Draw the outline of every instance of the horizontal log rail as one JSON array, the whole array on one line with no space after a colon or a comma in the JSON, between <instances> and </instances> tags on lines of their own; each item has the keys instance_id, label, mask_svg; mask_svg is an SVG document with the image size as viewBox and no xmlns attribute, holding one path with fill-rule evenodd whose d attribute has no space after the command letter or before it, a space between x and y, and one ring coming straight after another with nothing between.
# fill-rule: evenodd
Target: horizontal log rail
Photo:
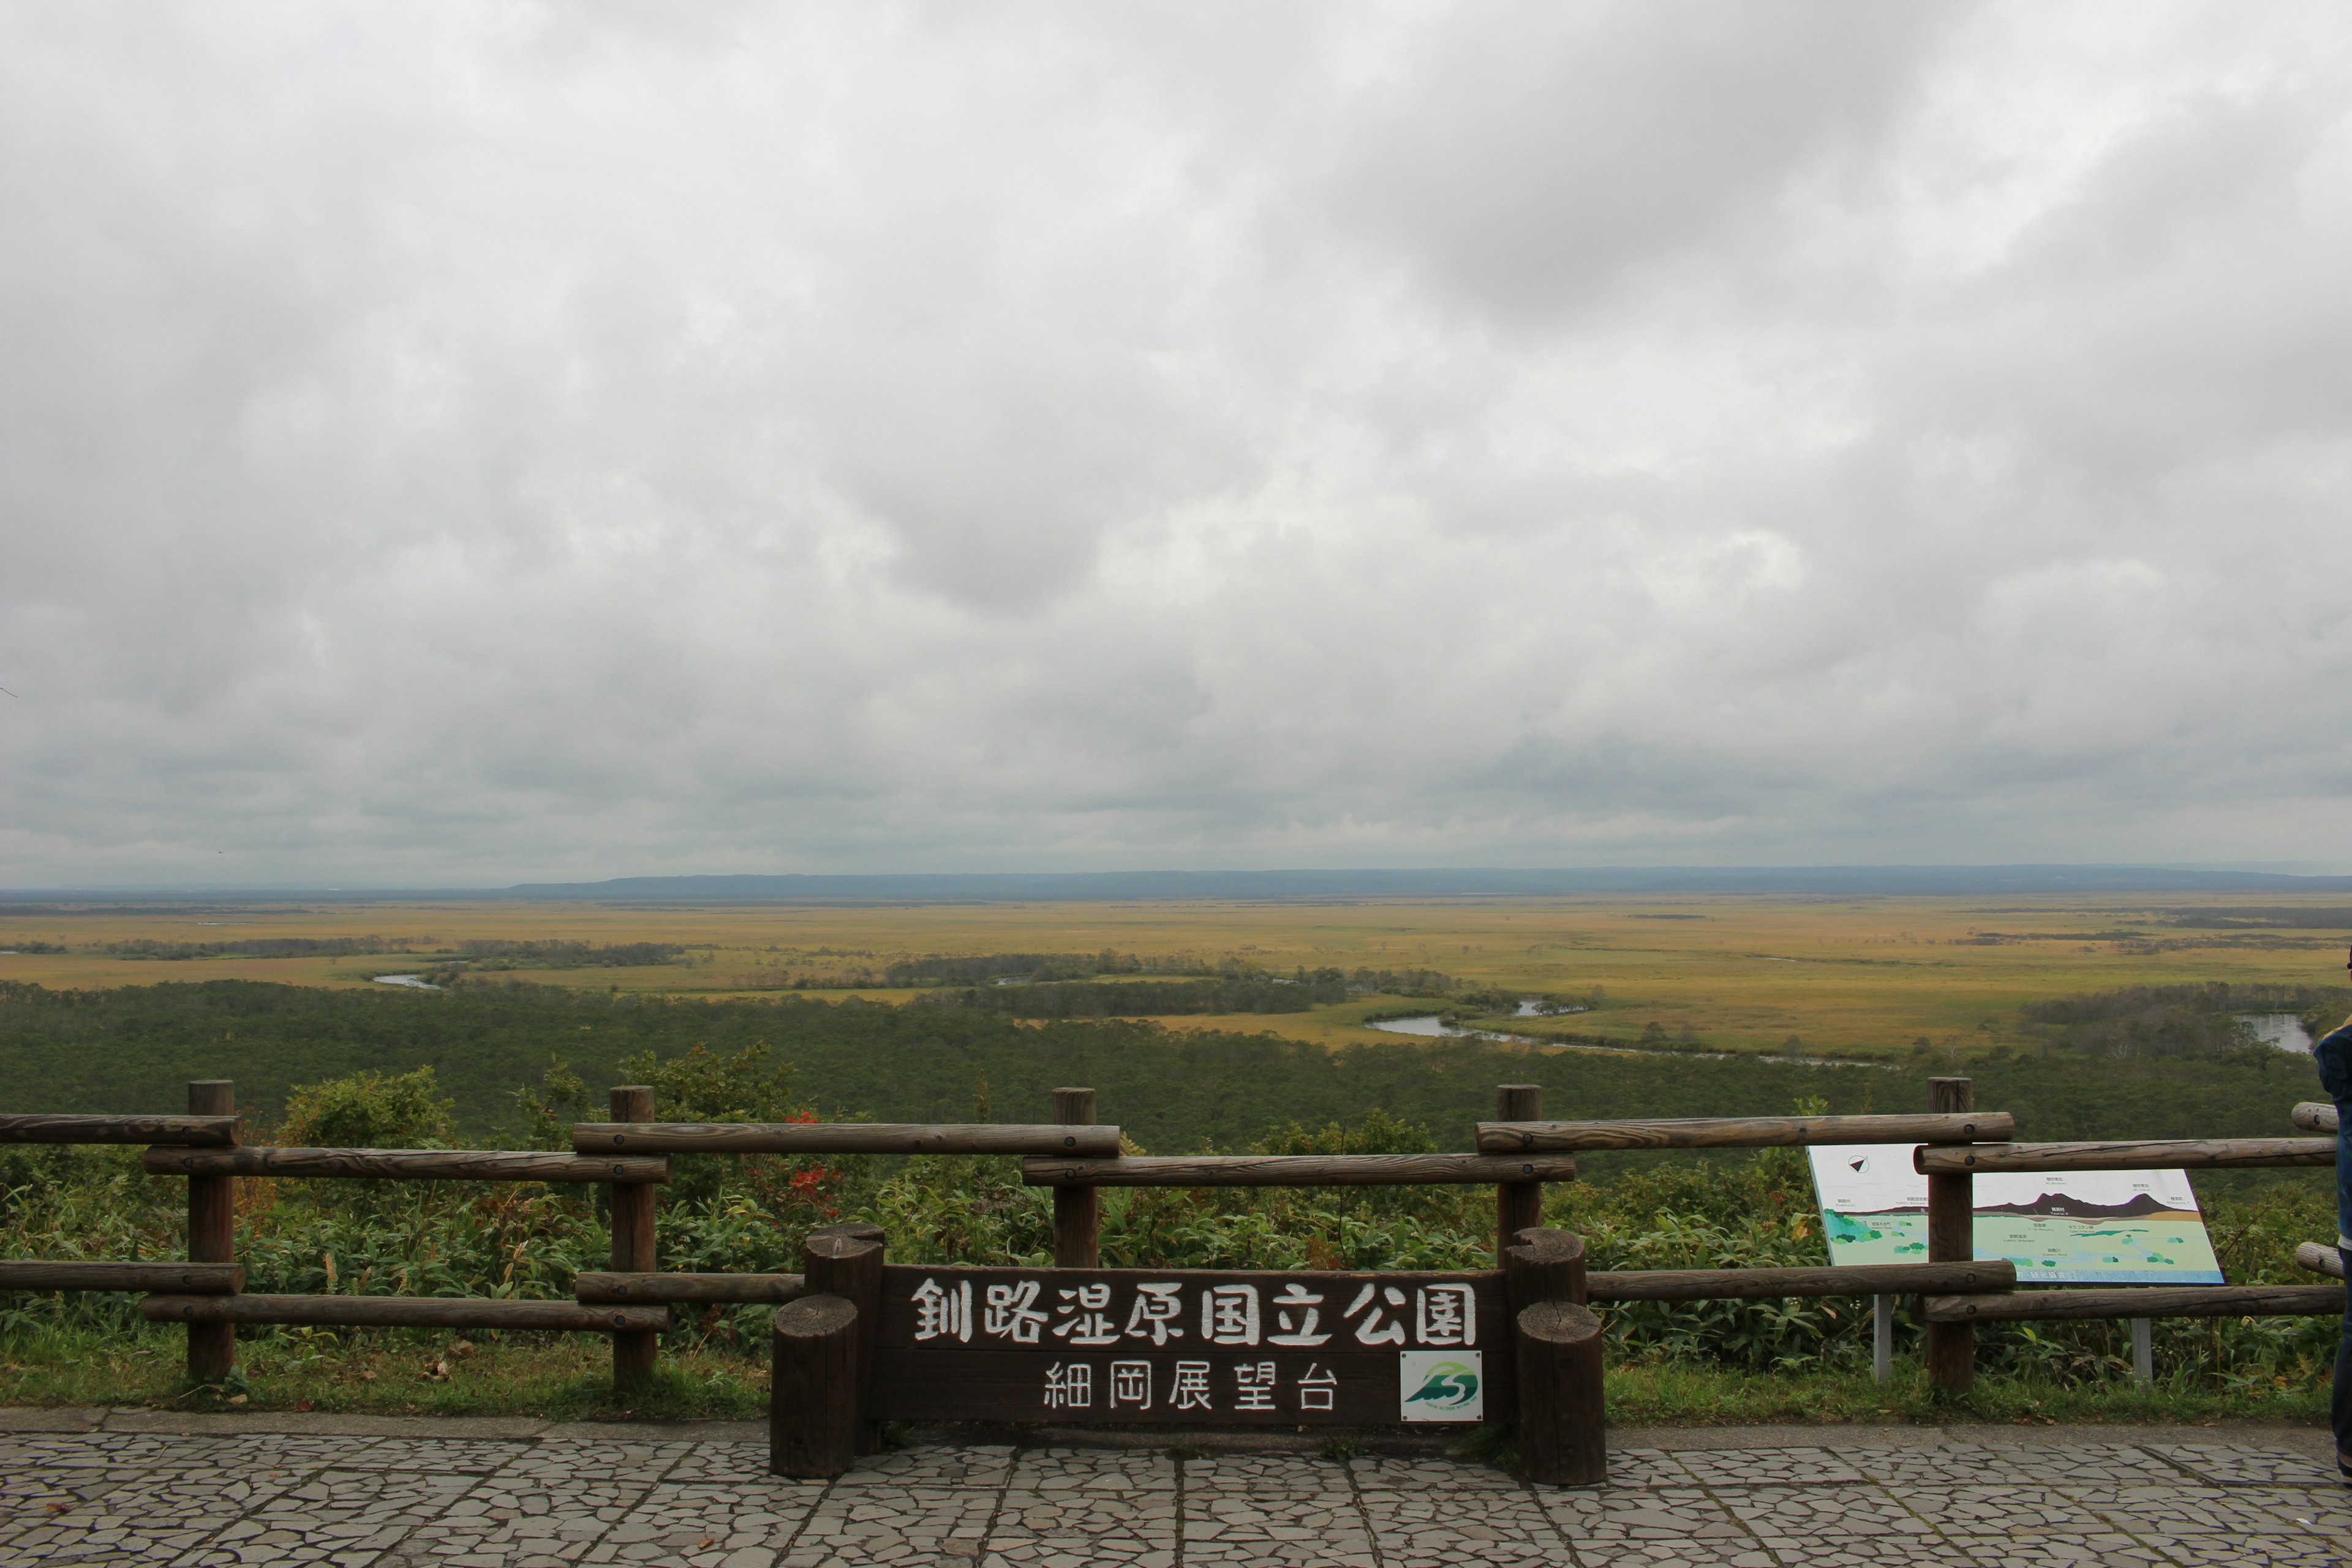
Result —
<instances>
[{"instance_id":1,"label":"horizontal log rail","mask_svg":"<svg viewBox=\"0 0 2352 1568\"><path fill-rule=\"evenodd\" d=\"M1076 1185L1144 1187L1276 1186L1311 1187L1358 1185L1477 1184L1526 1181L1568 1181L1575 1178L1575 1161L1569 1155L1497 1156L1454 1153L1417 1154L1187 1156L1078 1159L1033 1158L1023 1162L1023 1181L1029 1186Z\"/></svg>"},{"instance_id":2,"label":"horizontal log rail","mask_svg":"<svg viewBox=\"0 0 2352 1568\"><path fill-rule=\"evenodd\" d=\"M1589 1300L1596 1301L1739 1300L2011 1290L2016 1281L2014 1265L2005 1259L1976 1262L1759 1268L1594 1271L1588 1275Z\"/></svg>"},{"instance_id":3,"label":"horizontal log rail","mask_svg":"<svg viewBox=\"0 0 2352 1568\"><path fill-rule=\"evenodd\" d=\"M2335 1105L2328 1102L2299 1102L2292 1110L2292 1124L2305 1131L2335 1135L2339 1130L2339 1116Z\"/></svg>"},{"instance_id":4,"label":"horizontal log rail","mask_svg":"<svg viewBox=\"0 0 2352 1568\"><path fill-rule=\"evenodd\" d=\"M2341 1252L2336 1247L2305 1241L2298 1246L2295 1261L2305 1269L2341 1280L2347 1277Z\"/></svg>"},{"instance_id":5,"label":"horizontal log rail","mask_svg":"<svg viewBox=\"0 0 2352 1568\"><path fill-rule=\"evenodd\" d=\"M68 1260L0 1260L0 1290L163 1291L183 1294L232 1294L243 1289L244 1266L232 1263L194 1263L180 1261L129 1262Z\"/></svg>"},{"instance_id":6,"label":"horizontal log rail","mask_svg":"<svg viewBox=\"0 0 2352 1568\"><path fill-rule=\"evenodd\" d=\"M2342 1286L2331 1284L2040 1289L2009 1294L1929 1296L1924 1299L1924 1315L1929 1323L2038 1320L2082 1320L2256 1315L2322 1315L2344 1311L2347 1293Z\"/></svg>"},{"instance_id":7,"label":"horizontal log rail","mask_svg":"<svg viewBox=\"0 0 2352 1568\"><path fill-rule=\"evenodd\" d=\"M101 1144L163 1144L222 1148L235 1143L238 1119L234 1116L162 1115L151 1116L79 1115L26 1113L0 1115L0 1142L30 1142Z\"/></svg>"},{"instance_id":8,"label":"horizontal log rail","mask_svg":"<svg viewBox=\"0 0 2352 1568\"><path fill-rule=\"evenodd\" d=\"M2335 1139L2262 1139L2198 1140L1985 1144L1966 1148L1920 1148L1914 1152L1915 1170L1932 1176L2010 1172L2047 1172L2189 1168L2256 1168L2328 1165L2336 1161Z\"/></svg>"},{"instance_id":9,"label":"horizontal log rail","mask_svg":"<svg viewBox=\"0 0 2352 1568\"><path fill-rule=\"evenodd\" d=\"M573 1301L289 1294L213 1296L149 1295L141 1304L142 1314L151 1321L301 1324L365 1327L412 1327L599 1331L663 1331L670 1326L670 1313L667 1306L583 1305Z\"/></svg>"},{"instance_id":10,"label":"horizontal log rail","mask_svg":"<svg viewBox=\"0 0 2352 1568\"><path fill-rule=\"evenodd\" d=\"M744 1274L695 1272L617 1273L598 1271L575 1275L575 1296L581 1302L602 1304L654 1303L785 1303L798 1299L807 1292L803 1275L795 1273Z\"/></svg>"},{"instance_id":11,"label":"horizontal log rail","mask_svg":"<svg viewBox=\"0 0 2352 1568\"><path fill-rule=\"evenodd\" d=\"M554 1183L664 1184L671 1178L670 1162L665 1157L585 1156L554 1152L250 1147L202 1151L156 1147L147 1150L143 1163L149 1173L169 1175L221 1175L419 1180L530 1181Z\"/></svg>"},{"instance_id":12,"label":"horizontal log rail","mask_svg":"<svg viewBox=\"0 0 2352 1568\"><path fill-rule=\"evenodd\" d=\"M1669 1119L1580 1121L1479 1122L1476 1140L1479 1150L1491 1153L1549 1151L1767 1147L1853 1143L1946 1143L2005 1140L2015 1135L2015 1118L2007 1112L1970 1112L1953 1114L1896 1114Z\"/></svg>"},{"instance_id":13,"label":"horizontal log rail","mask_svg":"<svg viewBox=\"0 0 2352 1568\"><path fill-rule=\"evenodd\" d=\"M1118 1152L1118 1127L1043 1124L725 1123L576 1123L572 1130L573 1148L583 1153L667 1152L809 1154L938 1154L1115 1156Z\"/></svg>"}]
</instances>

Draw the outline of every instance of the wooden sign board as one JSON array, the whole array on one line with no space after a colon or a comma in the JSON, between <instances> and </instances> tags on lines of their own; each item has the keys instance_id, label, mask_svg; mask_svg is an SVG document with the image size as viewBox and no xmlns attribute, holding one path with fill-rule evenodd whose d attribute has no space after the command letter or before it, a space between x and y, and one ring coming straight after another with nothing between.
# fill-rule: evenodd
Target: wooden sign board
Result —
<instances>
[{"instance_id":1,"label":"wooden sign board","mask_svg":"<svg viewBox=\"0 0 2352 1568\"><path fill-rule=\"evenodd\" d=\"M1425 1422L1475 1423L1507 1416L1510 1346L1500 1272L1379 1273L928 1268L889 1266L886 1267L870 1390L872 1415L882 1419L1069 1424L1372 1426Z\"/></svg>"}]
</instances>

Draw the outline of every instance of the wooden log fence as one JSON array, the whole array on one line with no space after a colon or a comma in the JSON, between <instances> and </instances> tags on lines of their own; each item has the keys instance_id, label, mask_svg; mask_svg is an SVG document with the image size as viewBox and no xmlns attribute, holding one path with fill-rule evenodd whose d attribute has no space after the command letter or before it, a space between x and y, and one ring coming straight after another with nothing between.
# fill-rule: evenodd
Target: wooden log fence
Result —
<instances>
[{"instance_id":1,"label":"wooden log fence","mask_svg":"<svg viewBox=\"0 0 2352 1568\"><path fill-rule=\"evenodd\" d=\"M1092 1268L1099 1266L1099 1184L1066 1168L1053 1178L1054 1247L1056 1268ZM1091 1129L1097 1121L1096 1093L1091 1088L1062 1088L1051 1092L1056 1123L1075 1129ZM1031 1173L1032 1162L1024 1162L1024 1183L1039 1185ZM1065 1142L1088 1134L1079 1131L1064 1134ZM1115 1136L1111 1145L1115 1156L1118 1148Z\"/></svg>"},{"instance_id":2,"label":"wooden log fence","mask_svg":"<svg viewBox=\"0 0 2352 1568\"><path fill-rule=\"evenodd\" d=\"M2306 1101L2291 1112L2303 1138L2019 1143L2010 1113L1977 1110L1968 1079L1935 1079L1927 1114L1545 1121L1535 1085L1500 1086L1495 1121L1478 1123L1475 1154L1155 1157L1120 1154L1120 1129L1098 1122L1092 1089L1055 1089L1052 1121L1034 1124L687 1123L656 1121L649 1088L614 1088L609 1121L572 1127L572 1152L282 1148L239 1144L232 1084L192 1083L187 1116L0 1115L0 1142L145 1143L144 1169L188 1180L189 1257L185 1262L0 1261L0 1289L144 1290L147 1319L187 1325L191 1376L216 1383L232 1370L236 1323L538 1329L604 1332L614 1338L615 1386L633 1390L649 1377L672 1305L775 1304L778 1356L835 1358L844 1333L852 1381L871 1383L884 1239L870 1225L834 1226L811 1236L799 1275L663 1272L656 1252L656 1202L675 1154L961 1154L1023 1157L1023 1182L1055 1192L1056 1267L1088 1269L1098 1264L1101 1188L1494 1184L1498 1265L1514 1286L1507 1344L1494 1346L1499 1407L1548 1399L1555 1412L1598 1402L1581 1382L1600 1343L1590 1307L1626 1302L1904 1294L1919 1299L1930 1373L1939 1387L1964 1391L1973 1375L1976 1322L2341 1311L2340 1285L2019 1290L2011 1263L1974 1258L1972 1177L1996 1172L2318 1166L2335 1162L2336 1108ZM1927 1262L1846 1268L1587 1271L1580 1240L1540 1228L1542 1184L1576 1179L1578 1152L1648 1150L1733 1150L1849 1142L1912 1143L1914 1166L1929 1179ZM611 1268L577 1275L573 1301L247 1294L234 1255L235 1182L241 1177L594 1183L605 1186L613 1221ZM1522 1441L1533 1468L1560 1477L1588 1473L1600 1440L1556 1426ZM862 1405L818 1447L872 1451L877 1418ZM2315 1242L2297 1252L2303 1267L2341 1280L2340 1255ZM793 1385L780 1358L776 1389Z\"/></svg>"},{"instance_id":3,"label":"wooden log fence","mask_svg":"<svg viewBox=\"0 0 2352 1568\"><path fill-rule=\"evenodd\" d=\"M21 1114L0 1115L0 1142L40 1142L82 1144L164 1144L222 1148L235 1143L237 1120L233 1114L173 1116L56 1115Z\"/></svg>"},{"instance_id":4,"label":"wooden log fence","mask_svg":"<svg viewBox=\"0 0 2352 1568\"><path fill-rule=\"evenodd\" d=\"M1928 1261L1932 1264L1950 1265L1974 1259L1974 1212L1972 1179L1966 1173L1929 1173L1927 1180ZM1931 1381L1948 1393L1964 1393L1974 1384L1975 1333L1971 1324L1930 1321L1926 1328L1926 1358ZM1990 1132L1990 1118L1976 1118L1972 1079L1933 1076L1928 1083L1931 1112ZM1989 1134L2003 1137L2013 1135L2012 1129Z\"/></svg>"},{"instance_id":5,"label":"wooden log fence","mask_svg":"<svg viewBox=\"0 0 2352 1568\"><path fill-rule=\"evenodd\" d=\"M1590 1301L1755 1300L2011 1290L2016 1283L2015 1265L2006 1260L1810 1268L1598 1271L1588 1275Z\"/></svg>"},{"instance_id":6,"label":"wooden log fence","mask_svg":"<svg viewBox=\"0 0 2352 1568\"><path fill-rule=\"evenodd\" d=\"M235 1176L221 1174L203 1174L187 1177L189 1260L200 1263L232 1264L235 1259ZM224 1383L235 1370L235 1323L215 1318L190 1318L187 1331L187 1369L190 1381L203 1385ZM229 1080L204 1080L189 1084L190 1115L230 1119L234 1141L235 1113L234 1084Z\"/></svg>"},{"instance_id":7,"label":"wooden log fence","mask_svg":"<svg viewBox=\"0 0 2352 1568\"><path fill-rule=\"evenodd\" d=\"M803 1274L680 1272L583 1272L575 1275L575 1300L591 1304L672 1303L690 1304L786 1303L808 1293Z\"/></svg>"},{"instance_id":8,"label":"wooden log fence","mask_svg":"<svg viewBox=\"0 0 2352 1568\"><path fill-rule=\"evenodd\" d=\"M571 1183L659 1184L671 1179L668 1158L590 1156L539 1152L251 1147L215 1150L152 1147L142 1158L147 1173L159 1175L325 1177L422 1181L446 1180Z\"/></svg>"},{"instance_id":9,"label":"wooden log fence","mask_svg":"<svg viewBox=\"0 0 2352 1568\"><path fill-rule=\"evenodd\" d=\"M1061 1155L1110 1157L1118 1153L1120 1131L1117 1126L988 1124L948 1125L868 1123L664 1123L647 1122L580 1123L572 1128L573 1148L582 1153L661 1152L672 1153Z\"/></svg>"},{"instance_id":10,"label":"wooden log fence","mask_svg":"<svg viewBox=\"0 0 2352 1568\"><path fill-rule=\"evenodd\" d=\"M2138 1286L2112 1289L2059 1289L1961 1296L1929 1296L1923 1300L1923 1313L1929 1324L1964 1325L1993 1321L2090 1320L2255 1315L2326 1315L2345 1310L2345 1289L2339 1285Z\"/></svg>"},{"instance_id":11,"label":"wooden log fence","mask_svg":"<svg viewBox=\"0 0 2352 1568\"><path fill-rule=\"evenodd\" d=\"M2002 1112L1962 1114L1885 1114L1561 1121L1498 1121L1479 1123L1475 1142L1482 1152L1492 1153L1545 1151L1665 1149L1735 1149L1853 1143L1953 1143L2010 1138L2015 1131L2014 1117Z\"/></svg>"},{"instance_id":12,"label":"wooden log fence","mask_svg":"<svg viewBox=\"0 0 2352 1568\"><path fill-rule=\"evenodd\" d=\"M148 1291L194 1295L234 1294L243 1289L244 1267L233 1263L82 1261L79 1260L0 1261L0 1289L39 1291Z\"/></svg>"},{"instance_id":13,"label":"wooden log fence","mask_svg":"<svg viewBox=\"0 0 2352 1568\"><path fill-rule=\"evenodd\" d=\"M294 1294L240 1294L202 1296L149 1295L139 1307L148 1321L233 1328L238 1323L562 1331L658 1333L671 1326L667 1306L586 1306L574 1301Z\"/></svg>"},{"instance_id":14,"label":"wooden log fence","mask_svg":"<svg viewBox=\"0 0 2352 1568\"><path fill-rule=\"evenodd\" d=\"M1914 1154L1914 1168L1932 1177L2011 1172L2050 1172L2195 1168L2202 1169L2288 1167L2334 1164L2337 1147L2334 1138L2253 1138L2250 1139L1985 1144L1973 1146L1918 1148Z\"/></svg>"},{"instance_id":15,"label":"wooden log fence","mask_svg":"<svg viewBox=\"0 0 2352 1568\"><path fill-rule=\"evenodd\" d=\"M1572 1155L1501 1156L1438 1153L1434 1154L1285 1155L1132 1157L1101 1160L1024 1159L1022 1178L1030 1186L1216 1187L1237 1186L1318 1187L1360 1185L1475 1184L1502 1184L1513 1187L1574 1179L1576 1168Z\"/></svg>"}]
</instances>

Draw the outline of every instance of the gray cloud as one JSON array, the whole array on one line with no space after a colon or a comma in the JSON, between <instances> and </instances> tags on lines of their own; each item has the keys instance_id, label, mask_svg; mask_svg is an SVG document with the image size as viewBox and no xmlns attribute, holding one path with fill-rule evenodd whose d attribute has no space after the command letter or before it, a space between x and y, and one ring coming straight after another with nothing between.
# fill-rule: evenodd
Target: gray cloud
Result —
<instances>
[{"instance_id":1,"label":"gray cloud","mask_svg":"<svg viewBox=\"0 0 2352 1568\"><path fill-rule=\"evenodd\" d=\"M680 870L1654 861L2340 858L2327 836L2352 777L2347 506L2351 28L2332 7L2221 8L1451 6L1308 10L743 6L677 23L623 9L211 8L202 16L22 7L0 15L0 880L495 880Z\"/></svg>"}]
</instances>

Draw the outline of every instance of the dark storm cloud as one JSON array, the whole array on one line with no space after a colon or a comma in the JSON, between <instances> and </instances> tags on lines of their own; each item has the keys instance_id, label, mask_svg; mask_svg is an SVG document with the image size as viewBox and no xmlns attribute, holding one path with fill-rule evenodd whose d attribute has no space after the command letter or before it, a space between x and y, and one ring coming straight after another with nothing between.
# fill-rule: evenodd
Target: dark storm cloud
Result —
<instances>
[{"instance_id":1,"label":"dark storm cloud","mask_svg":"<svg viewBox=\"0 0 2352 1568\"><path fill-rule=\"evenodd\" d=\"M1290 9L743 5L675 19L620 8L0 10L0 871L11 884L170 877L467 881L676 870L1607 860L2324 859L2352 764L2347 521L2351 28L2333 8L1494 5Z\"/></svg>"}]
</instances>

